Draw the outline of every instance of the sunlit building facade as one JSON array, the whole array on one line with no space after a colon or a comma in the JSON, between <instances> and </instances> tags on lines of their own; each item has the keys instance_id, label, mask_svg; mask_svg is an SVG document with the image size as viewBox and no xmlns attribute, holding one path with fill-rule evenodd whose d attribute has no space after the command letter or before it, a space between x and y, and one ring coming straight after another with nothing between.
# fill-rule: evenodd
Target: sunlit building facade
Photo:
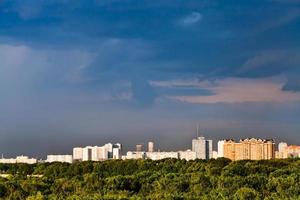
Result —
<instances>
[{"instance_id":1,"label":"sunlit building facade","mask_svg":"<svg viewBox=\"0 0 300 200\"><path fill-rule=\"evenodd\" d=\"M223 140L222 142L218 143L218 155L222 155L223 153L223 157L228 158L232 160L263 160L274 159L275 157L275 144L273 140L267 140L252 138L246 138L248 139L243 139L238 142L236 142L233 140Z\"/></svg>"}]
</instances>

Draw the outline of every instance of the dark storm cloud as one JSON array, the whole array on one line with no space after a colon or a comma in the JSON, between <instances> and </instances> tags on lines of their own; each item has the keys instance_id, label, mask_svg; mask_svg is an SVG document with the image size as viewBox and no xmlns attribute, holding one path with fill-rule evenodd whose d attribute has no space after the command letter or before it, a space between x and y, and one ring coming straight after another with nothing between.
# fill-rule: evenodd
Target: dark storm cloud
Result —
<instances>
[{"instance_id":1,"label":"dark storm cloud","mask_svg":"<svg viewBox=\"0 0 300 200\"><path fill-rule=\"evenodd\" d=\"M295 134L299 129L298 123L295 119L299 118L299 106L293 101L298 99L299 83L299 46L300 42L299 9L299 2L295 0L259 0L235 2L221 1L168 0L163 1L119 0L103 0L71 1L67 0L29 1L15 0L17 1L0 1L0 119L1 151L12 151L11 143L16 142L22 150L34 153L34 145L47 151L57 147L64 152L73 145L88 144L97 140L101 143L116 139L126 139L130 136L133 142L151 137L170 138L174 134L172 143L182 148L179 137L191 134L197 121L203 121L206 130L220 136L233 132L246 130L247 134L253 131L263 135L261 127L277 136L283 128L287 128L290 138L296 139ZM272 98L267 98L270 104L276 104L272 108L260 102L241 104L228 102L239 102L246 95L248 100L263 100L265 95L256 95L257 83L261 83L261 88L269 88L271 97L279 97L280 102L274 103ZM203 97L210 98L217 98L212 105L188 103L168 98L181 96L185 99ZM59 136L68 146L59 144ZM162 143L168 147L169 138ZM274 114L273 110L277 105L279 111ZM247 97L250 93L260 98ZM30 147L22 144L24 138ZM233 95L233 90L242 94ZM246 85L249 93L243 91Z\"/></svg>"}]
</instances>

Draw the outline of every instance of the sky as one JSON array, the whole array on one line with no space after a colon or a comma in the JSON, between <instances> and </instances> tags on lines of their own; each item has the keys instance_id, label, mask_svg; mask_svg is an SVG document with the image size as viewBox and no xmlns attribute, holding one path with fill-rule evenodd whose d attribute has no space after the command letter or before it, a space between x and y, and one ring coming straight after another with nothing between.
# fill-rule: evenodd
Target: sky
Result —
<instances>
[{"instance_id":1,"label":"sky","mask_svg":"<svg viewBox=\"0 0 300 200\"><path fill-rule=\"evenodd\" d=\"M141 0L88 0L84 1L72 0L0 0L0 152L7 156L21 155L42 156L49 154L71 154L74 146L102 145L108 142L121 142L126 150L134 149L135 144L152 140L160 150L183 150L191 148L191 141L196 135L196 127L198 123L202 135L216 143L220 139L231 138L238 139L248 137L273 138L277 142L284 141L290 144L300 144L300 0L253 0L249 1L213 0L159 0L155 1Z\"/></svg>"}]
</instances>

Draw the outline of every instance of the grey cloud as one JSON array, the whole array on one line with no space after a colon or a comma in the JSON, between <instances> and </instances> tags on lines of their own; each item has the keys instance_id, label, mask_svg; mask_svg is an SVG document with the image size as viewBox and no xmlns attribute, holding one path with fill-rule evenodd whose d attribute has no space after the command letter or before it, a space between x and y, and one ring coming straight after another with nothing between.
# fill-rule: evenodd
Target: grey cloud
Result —
<instances>
[{"instance_id":1,"label":"grey cloud","mask_svg":"<svg viewBox=\"0 0 300 200\"><path fill-rule=\"evenodd\" d=\"M268 20L264 21L260 24L259 24L258 28L258 32L262 32L275 28L279 27L291 22L291 21L295 20L300 17L300 9L296 8L292 8L294 9L289 9L286 13L281 15L276 18L272 18Z\"/></svg>"},{"instance_id":2,"label":"grey cloud","mask_svg":"<svg viewBox=\"0 0 300 200\"><path fill-rule=\"evenodd\" d=\"M265 77L269 76L278 75L295 70L299 66L300 62L300 57L298 52L300 52L297 50L266 50L258 53L252 57L247 60L240 68L238 68L235 74L237 76L260 76Z\"/></svg>"},{"instance_id":3,"label":"grey cloud","mask_svg":"<svg viewBox=\"0 0 300 200\"><path fill-rule=\"evenodd\" d=\"M291 91L298 92L300 91L300 80L299 78L300 70L298 69L292 72L293 73L288 73L287 76L288 79L286 84L284 85L282 89L287 91ZM299 64L298 67L299 68Z\"/></svg>"},{"instance_id":4,"label":"grey cloud","mask_svg":"<svg viewBox=\"0 0 300 200\"><path fill-rule=\"evenodd\" d=\"M2 99L0 103L0 107L12 105L14 101L22 103L22 100L29 99L37 94L44 93L58 89L62 89L68 87L68 82L66 78L67 74L71 73L75 69L86 63L89 58L88 54L85 52L75 50L71 51L65 51L41 50L37 50L24 46L0 45L0 59L2 62L0 66L0 88Z\"/></svg>"},{"instance_id":5,"label":"grey cloud","mask_svg":"<svg viewBox=\"0 0 300 200\"><path fill-rule=\"evenodd\" d=\"M202 20L202 14L198 12L193 12L190 14L185 16L179 20L180 24L184 26L190 26L195 24Z\"/></svg>"},{"instance_id":6,"label":"grey cloud","mask_svg":"<svg viewBox=\"0 0 300 200\"><path fill-rule=\"evenodd\" d=\"M254 56L250 58L239 68L236 71L233 75L235 76L248 77L265 77L278 76L282 76L286 78L286 82L282 88L285 91L300 91L300 82L298 81L300 72L299 70L300 62L300 53L298 49L291 50L270 50L262 51L258 53Z\"/></svg>"},{"instance_id":7,"label":"grey cloud","mask_svg":"<svg viewBox=\"0 0 300 200\"><path fill-rule=\"evenodd\" d=\"M106 77L102 75L116 76L117 79L122 78L128 78L132 72L133 69L140 71L145 70L141 63L146 61L153 56L153 47L145 41L139 40L135 40L117 39L111 38L113 39L108 39L99 44L97 49L94 51L95 57L94 61L89 65L82 68L82 74L88 76L93 79L100 79ZM112 77L108 77L109 79L114 78Z\"/></svg>"},{"instance_id":8,"label":"grey cloud","mask_svg":"<svg viewBox=\"0 0 300 200\"><path fill-rule=\"evenodd\" d=\"M275 63L275 64L282 61L283 59L287 57L287 52L279 50L280 51L264 51L259 53L245 62L238 71L238 73L243 73L263 67L268 66Z\"/></svg>"},{"instance_id":9,"label":"grey cloud","mask_svg":"<svg viewBox=\"0 0 300 200\"><path fill-rule=\"evenodd\" d=\"M270 0L268 1L281 3L288 4L299 4L300 2L300 0Z\"/></svg>"}]
</instances>

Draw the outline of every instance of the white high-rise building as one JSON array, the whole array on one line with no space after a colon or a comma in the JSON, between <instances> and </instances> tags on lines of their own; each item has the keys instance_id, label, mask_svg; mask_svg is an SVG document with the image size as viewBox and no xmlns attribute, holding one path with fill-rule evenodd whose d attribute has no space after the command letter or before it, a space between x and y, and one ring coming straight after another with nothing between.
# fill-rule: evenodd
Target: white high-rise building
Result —
<instances>
[{"instance_id":1,"label":"white high-rise building","mask_svg":"<svg viewBox=\"0 0 300 200\"><path fill-rule=\"evenodd\" d=\"M284 142L280 142L278 145L278 151L280 152L284 152L285 150L288 146L288 144Z\"/></svg>"},{"instance_id":2,"label":"white high-rise building","mask_svg":"<svg viewBox=\"0 0 300 200\"><path fill-rule=\"evenodd\" d=\"M113 145L113 148L119 148L121 152L122 148L122 145L119 143L117 143Z\"/></svg>"},{"instance_id":3,"label":"white high-rise building","mask_svg":"<svg viewBox=\"0 0 300 200\"><path fill-rule=\"evenodd\" d=\"M113 145L110 143L108 143L104 145L105 148L108 153L108 158L110 158L108 159L113 158Z\"/></svg>"},{"instance_id":4,"label":"white high-rise building","mask_svg":"<svg viewBox=\"0 0 300 200\"><path fill-rule=\"evenodd\" d=\"M97 147L88 146L84 148L83 149L83 156L82 161L89 161L94 160L96 156L95 157L96 152L95 154L95 148ZM97 150L96 151L97 153Z\"/></svg>"},{"instance_id":5,"label":"white high-rise building","mask_svg":"<svg viewBox=\"0 0 300 200\"><path fill-rule=\"evenodd\" d=\"M83 161L89 161L87 160L95 161L99 161L106 160L110 158L109 155L109 151L108 153L109 148L106 146L99 147L97 146L90 147L92 146L88 146L84 148L83 149Z\"/></svg>"},{"instance_id":6,"label":"white high-rise building","mask_svg":"<svg viewBox=\"0 0 300 200\"><path fill-rule=\"evenodd\" d=\"M192 142L192 151L196 152L196 157L199 159L208 159L212 158L212 140L205 140L205 137L198 137L197 139L193 139Z\"/></svg>"},{"instance_id":7,"label":"white high-rise building","mask_svg":"<svg viewBox=\"0 0 300 200\"><path fill-rule=\"evenodd\" d=\"M218 141L218 150L217 157L219 158L224 157L224 140L220 140L222 141Z\"/></svg>"},{"instance_id":8,"label":"white high-rise building","mask_svg":"<svg viewBox=\"0 0 300 200\"><path fill-rule=\"evenodd\" d=\"M116 159L120 159L121 157L120 149L118 148L113 148L113 157L111 158Z\"/></svg>"},{"instance_id":9,"label":"white high-rise building","mask_svg":"<svg viewBox=\"0 0 300 200\"><path fill-rule=\"evenodd\" d=\"M108 153L107 148L104 147L106 146L101 146L103 147L98 147L96 148L97 150L96 160L99 161L107 160L108 158Z\"/></svg>"},{"instance_id":10,"label":"white high-rise building","mask_svg":"<svg viewBox=\"0 0 300 200\"><path fill-rule=\"evenodd\" d=\"M112 158L115 159L121 159L121 157L122 145L119 143L117 143L113 145L112 154Z\"/></svg>"},{"instance_id":11,"label":"white high-rise building","mask_svg":"<svg viewBox=\"0 0 300 200\"><path fill-rule=\"evenodd\" d=\"M77 147L73 148L73 159L78 161L82 161L83 159L83 148L81 147Z\"/></svg>"},{"instance_id":12,"label":"white high-rise building","mask_svg":"<svg viewBox=\"0 0 300 200\"><path fill-rule=\"evenodd\" d=\"M149 143L148 141L148 152L154 152L154 143L150 141Z\"/></svg>"}]
</instances>

